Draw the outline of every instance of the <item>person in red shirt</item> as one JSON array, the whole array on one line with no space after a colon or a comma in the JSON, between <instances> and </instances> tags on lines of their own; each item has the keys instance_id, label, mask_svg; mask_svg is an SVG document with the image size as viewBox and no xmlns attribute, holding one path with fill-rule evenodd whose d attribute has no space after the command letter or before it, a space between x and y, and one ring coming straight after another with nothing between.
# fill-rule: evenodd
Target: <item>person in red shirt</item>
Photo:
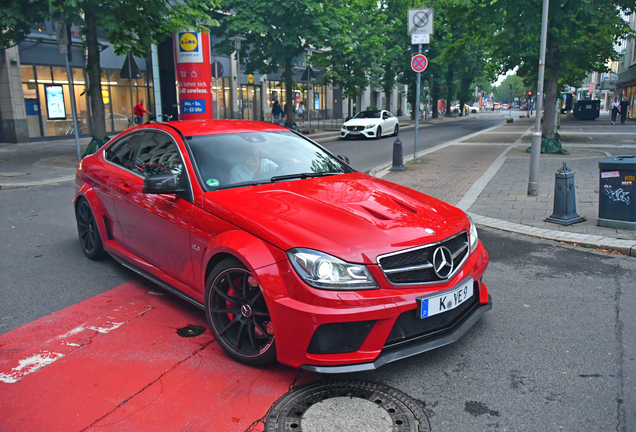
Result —
<instances>
[{"instance_id":1,"label":"person in red shirt","mask_svg":"<svg viewBox=\"0 0 636 432\"><path fill-rule=\"evenodd\" d=\"M144 99L140 99L138 103L134 107L134 114L136 119L136 123L139 125L143 124L143 117L144 113L150 114L149 113L143 106L144 102Z\"/></svg>"}]
</instances>

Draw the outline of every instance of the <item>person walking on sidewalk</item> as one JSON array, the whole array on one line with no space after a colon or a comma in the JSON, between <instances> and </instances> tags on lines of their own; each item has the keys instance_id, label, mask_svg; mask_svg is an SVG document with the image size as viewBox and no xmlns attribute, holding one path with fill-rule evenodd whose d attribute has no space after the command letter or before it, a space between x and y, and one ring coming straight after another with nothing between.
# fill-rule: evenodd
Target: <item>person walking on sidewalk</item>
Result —
<instances>
[{"instance_id":1,"label":"person walking on sidewalk","mask_svg":"<svg viewBox=\"0 0 636 432\"><path fill-rule=\"evenodd\" d=\"M612 126L615 122L620 108L620 105L615 96L614 100L611 105L611 122Z\"/></svg>"},{"instance_id":2,"label":"person walking on sidewalk","mask_svg":"<svg viewBox=\"0 0 636 432\"><path fill-rule=\"evenodd\" d=\"M297 110L297 112L299 120L299 126L301 127L304 125L305 111L304 103L301 101Z\"/></svg>"},{"instance_id":3,"label":"person walking on sidewalk","mask_svg":"<svg viewBox=\"0 0 636 432\"><path fill-rule=\"evenodd\" d=\"M620 120L621 124L625 124L625 122L628 110L629 104L629 102L624 95L623 98L620 103L619 106L620 116Z\"/></svg>"},{"instance_id":4,"label":"person walking on sidewalk","mask_svg":"<svg viewBox=\"0 0 636 432\"><path fill-rule=\"evenodd\" d=\"M144 101L144 99L140 99L138 103L134 107L133 112L134 110L134 115L136 120L136 124L140 125L143 124L143 119L144 113L149 114L149 112L143 107Z\"/></svg>"}]
</instances>

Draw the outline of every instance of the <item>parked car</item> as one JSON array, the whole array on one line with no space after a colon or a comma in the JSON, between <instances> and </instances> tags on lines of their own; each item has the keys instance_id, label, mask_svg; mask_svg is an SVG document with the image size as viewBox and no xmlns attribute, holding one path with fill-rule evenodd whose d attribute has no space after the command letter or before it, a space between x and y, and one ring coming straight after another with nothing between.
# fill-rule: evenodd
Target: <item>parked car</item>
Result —
<instances>
[{"instance_id":1,"label":"parked car","mask_svg":"<svg viewBox=\"0 0 636 432\"><path fill-rule=\"evenodd\" d=\"M87 257L95 260L105 254L174 294L201 308L216 341L233 359L251 365L264 365L277 359L283 365L324 373L364 371L457 341L493 304L482 279L489 257L478 237L477 229L465 212L422 193L358 172L324 148L295 132L267 122L219 120L169 122L135 127L118 135L93 155L84 158L77 169L74 205L81 248Z\"/></svg>"},{"instance_id":2,"label":"parked car","mask_svg":"<svg viewBox=\"0 0 636 432\"><path fill-rule=\"evenodd\" d=\"M367 138L374 138L378 139L384 136L392 135L397 136L399 132L399 120L388 111L384 110L366 110L359 113L349 120L344 123L341 128L341 138L346 139L353 136L363 136Z\"/></svg>"},{"instance_id":3,"label":"parked car","mask_svg":"<svg viewBox=\"0 0 636 432\"><path fill-rule=\"evenodd\" d=\"M480 108L479 103L477 102L475 102L470 109L471 114L472 113L476 113L479 112Z\"/></svg>"}]
</instances>

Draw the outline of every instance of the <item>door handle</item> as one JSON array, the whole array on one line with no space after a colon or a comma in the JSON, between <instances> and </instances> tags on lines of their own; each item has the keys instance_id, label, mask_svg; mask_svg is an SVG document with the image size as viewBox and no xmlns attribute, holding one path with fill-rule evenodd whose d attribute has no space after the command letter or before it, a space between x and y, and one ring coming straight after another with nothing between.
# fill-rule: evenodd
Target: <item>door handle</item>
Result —
<instances>
[{"instance_id":1,"label":"door handle","mask_svg":"<svg viewBox=\"0 0 636 432\"><path fill-rule=\"evenodd\" d=\"M123 182L119 184L119 188L120 192L127 194L130 192L130 189L127 183Z\"/></svg>"}]
</instances>

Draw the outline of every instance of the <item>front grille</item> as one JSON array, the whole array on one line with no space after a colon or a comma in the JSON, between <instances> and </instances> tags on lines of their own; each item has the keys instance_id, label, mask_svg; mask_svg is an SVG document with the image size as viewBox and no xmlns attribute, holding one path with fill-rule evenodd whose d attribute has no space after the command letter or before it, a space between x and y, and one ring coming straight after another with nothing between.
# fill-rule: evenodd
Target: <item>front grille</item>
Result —
<instances>
[{"instance_id":1,"label":"front grille","mask_svg":"<svg viewBox=\"0 0 636 432\"><path fill-rule=\"evenodd\" d=\"M433 283L447 280L455 274L461 267L468 256L468 235L465 231L444 241L407 250L389 254L378 257L378 263L390 284L397 285L411 285ZM453 270L447 277L443 278L439 277L434 270L433 265L433 256L436 249L441 246L445 246L451 252L453 259Z\"/></svg>"},{"instance_id":2,"label":"front grille","mask_svg":"<svg viewBox=\"0 0 636 432\"><path fill-rule=\"evenodd\" d=\"M346 126L347 130L352 131L360 131L364 130L364 126Z\"/></svg>"},{"instance_id":3,"label":"front grille","mask_svg":"<svg viewBox=\"0 0 636 432\"><path fill-rule=\"evenodd\" d=\"M479 283L475 281L473 288L473 295L471 299L466 301L456 308L424 319L419 318L417 309L404 312L397 319L385 344L385 348L394 346L409 342L420 337L427 337L437 332L451 328L460 320L472 311L474 307L478 304L479 294Z\"/></svg>"}]
</instances>

